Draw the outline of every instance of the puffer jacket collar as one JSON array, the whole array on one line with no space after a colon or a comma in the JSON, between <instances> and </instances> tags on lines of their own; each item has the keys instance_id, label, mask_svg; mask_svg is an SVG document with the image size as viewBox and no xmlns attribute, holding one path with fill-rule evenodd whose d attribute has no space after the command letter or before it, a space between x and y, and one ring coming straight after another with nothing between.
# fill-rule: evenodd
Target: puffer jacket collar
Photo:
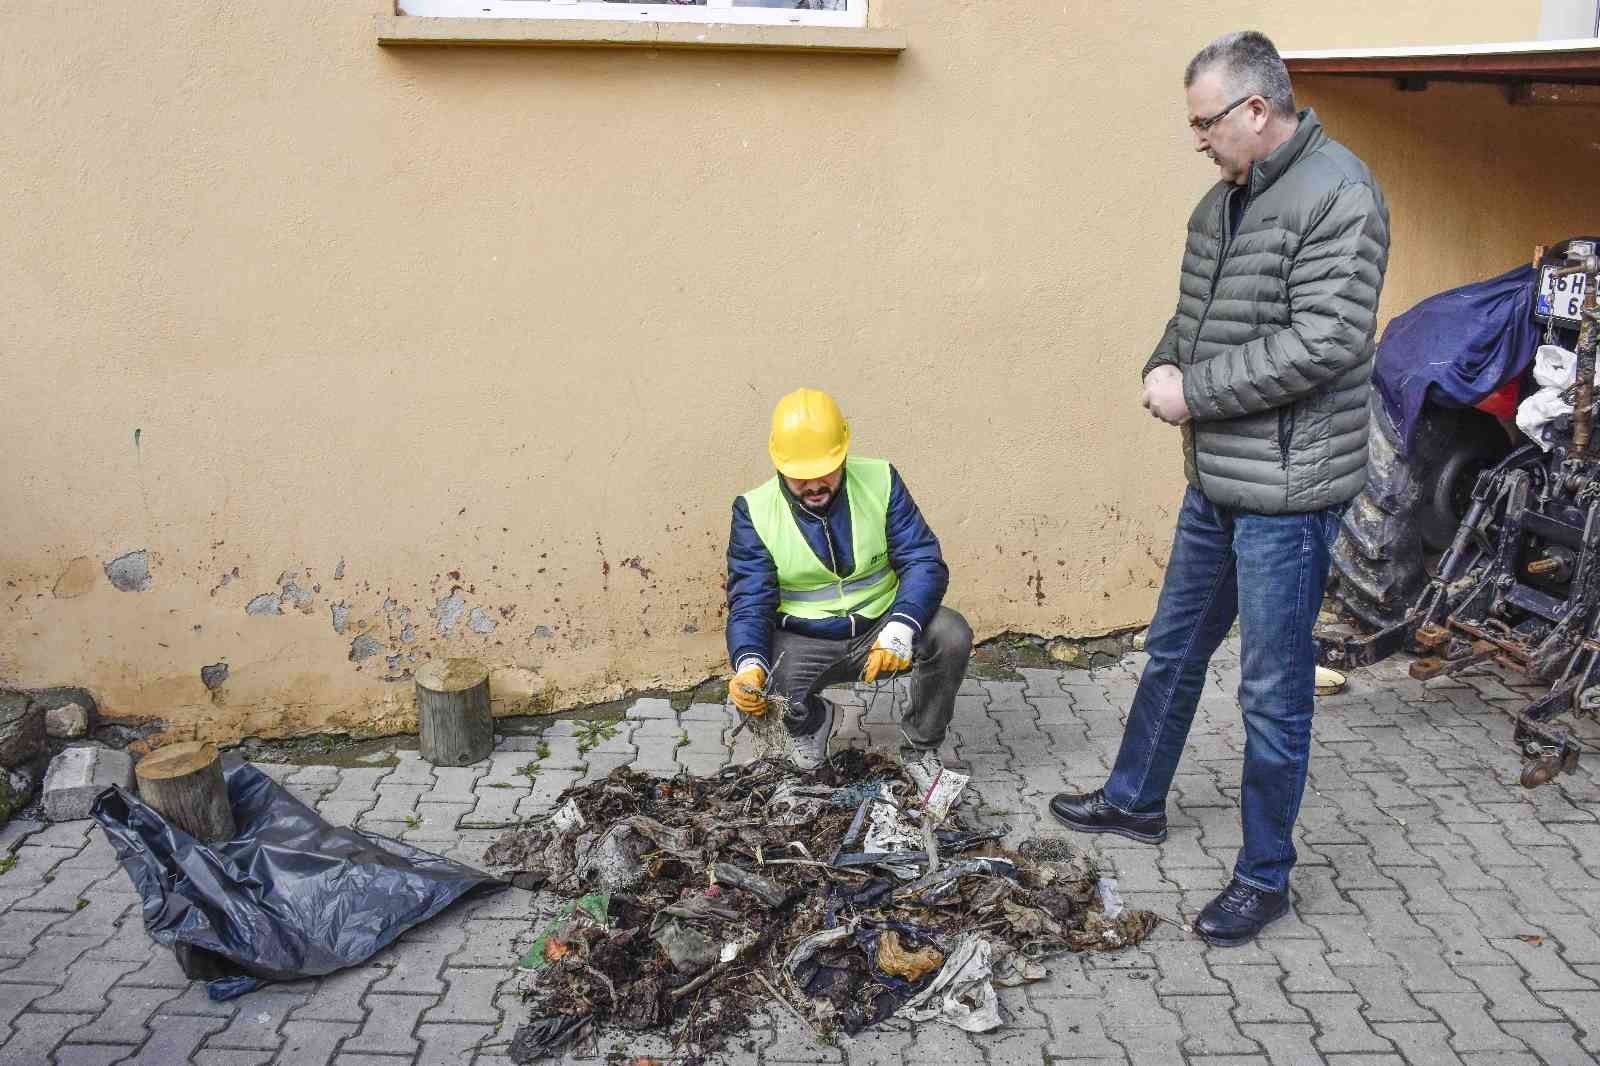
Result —
<instances>
[{"instance_id":1,"label":"puffer jacket collar","mask_svg":"<svg viewBox=\"0 0 1600 1066\"><path fill-rule=\"evenodd\" d=\"M1249 197L1252 202L1285 173L1304 155L1321 146L1328 139L1323 126L1313 109L1305 108L1298 113L1298 127L1293 135L1265 158L1252 165L1248 181Z\"/></svg>"}]
</instances>

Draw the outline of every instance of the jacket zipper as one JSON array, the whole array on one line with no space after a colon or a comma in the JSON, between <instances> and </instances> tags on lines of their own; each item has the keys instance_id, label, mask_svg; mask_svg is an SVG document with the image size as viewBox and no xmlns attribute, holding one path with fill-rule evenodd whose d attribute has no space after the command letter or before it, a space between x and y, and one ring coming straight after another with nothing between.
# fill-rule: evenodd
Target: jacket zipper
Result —
<instances>
[{"instance_id":1,"label":"jacket zipper","mask_svg":"<svg viewBox=\"0 0 1600 1066\"><path fill-rule=\"evenodd\" d=\"M1231 242L1230 225L1230 204L1234 191L1222 197L1220 208L1222 238L1209 286L1205 305L1197 322L1194 340L1191 345L1189 365L1194 366L1202 329L1212 305L1224 257ZM1193 462L1197 477L1199 477L1199 466L1192 422L1186 422L1183 427L1184 442L1189 454L1189 460Z\"/></svg>"},{"instance_id":2,"label":"jacket zipper","mask_svg":"<svg viewBox=\"0 0 1600 1066\"><path fill-rule=\"evenodd\" d=\"M836 578L836 585L840 600L845 599L844 579L839 573L839 566L829 524L825 516L812 516L821 523L829 553L829 568ZM852 637L854 634L854 618L852 614L851 618L852 628Z\"/></svg>"},{"instance_id":3,"label":"jacket zipper","mask_svg":"<svg viewBox=\"0 0 1600 1066\"><path fill-rule=\"evenodd\" d=\"M1191 347L1190 365L1194 365L1194 357L1197 352L1200 335L1214 298L1215 292L1224 258L1231 243L1230 209L1231 199L1235 192L1231 191L1222 198L1220 207L1222 238L1207 295L1207 300L1197 324L1195 337Z\"/></svg>"},{"instance_id":4,"label":"jacket zipper","mask_svg":"<svg viewBox=\"0 0 1600 1066\"><path fill-rule=\"evenodd\" d=\"M1278 430L1281 464L1285 470L1288 466L1291 441L1295 426L1295 412L1292 404L1280 409Z\"/></svg>"}]
</instances>

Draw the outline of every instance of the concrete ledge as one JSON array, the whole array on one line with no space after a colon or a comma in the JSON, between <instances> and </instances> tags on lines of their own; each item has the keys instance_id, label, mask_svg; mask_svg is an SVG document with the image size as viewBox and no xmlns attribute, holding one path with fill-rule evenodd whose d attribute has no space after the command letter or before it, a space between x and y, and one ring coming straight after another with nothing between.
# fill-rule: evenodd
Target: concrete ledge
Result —
<instances>
[{"instance_id":1,"label":"concrete ledge","mask_svg":"<svg viewBox=\"0 0 1600 1066\"><path fill-rule=\"evenodd\" d=\"M907 48L906 34L902 29L805 26L779 26L714 23L638 22L589 20L456 18L378 15L374 18L378 44L386 46L409 45L674 48L723 50L896 55Z\"/></svg>"}]
</instances>

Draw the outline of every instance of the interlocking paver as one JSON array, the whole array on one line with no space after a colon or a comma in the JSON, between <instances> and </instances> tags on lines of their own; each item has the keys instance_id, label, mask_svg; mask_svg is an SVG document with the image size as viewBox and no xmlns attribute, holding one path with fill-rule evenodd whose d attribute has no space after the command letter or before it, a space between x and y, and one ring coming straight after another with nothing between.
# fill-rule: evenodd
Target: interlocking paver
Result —
<instances>
[{"instance_id":1,"label":"interlocking paver","mask_svg":"<svg viewBox=\"0 0 1600 1066\"><path fill-rule=\"evenodd\" d=\"M91 1021L92 1015L78 1014L24 1013L13 1020L11 1034L0 1047L0 1062L26 1064L48 1063L52 1052L71 1031ZM138 1039L145 1038L142 1031Z\"/></svg>"},{"instance_id":2,"label":"interlocking paver","mask_svg":"<svg viewBox=\"0 0 1600 1066\"><path fill-rule=\"evenodd\" d=\"M1380 1035L1389 1040L1398 1048L1409 1066L1444 1066L1448 1064L1459 1064L1461 1060L1448 1044L1448 1031L1444 1025L1435 1023L1390 1023L1377 1023L1374 1028Z\"/></svg>"},{"instance_id":3,"label":"interlocking paver","mask_svg":"<svg viewBox=\"0 0 1600 1066\"><path fill-rule=\"evenodd\" d=\"M319 1022L290 1020L282 1026L283 1044L276 1060L284 1066L326 1066L333 1058L341 1042L357 1031L357 1025L347 1022Z\"/></svg>"},{"instance_id":4,"label":"interlocking paver","mask_svg":"<svg viewBox=\"0 0 1600 1066\"><path fill-rule=\"evenodd\" d=\"M1548 1023L1513 1022L1506 1025L1506 1029L1510 1034L1523 1041L1546 1066L1591 1066L1596 1061L1591 1047L1587 1049L1583 1046L1573 1025L1565 1022ZM1591 1018L1587 1025L1594 1024Z\"/></svg>"},{"instance_id":5,"label":"interlocking paver","mask_svg":"<svg viewBox=\"0 0 1600 1066\"><path fill-rule=\"evenodd\" d=\"M418 1048L418 1041L412 1036L420 1015L436 1002L437 996L371 993L363 1001L369 1013L361 1030L346 1041L341 1050L345 1052L362 1052L378 1054L413 1056Z\"/></svg>"},{"instance_id":6,"label":"interlocking paver","mask_svg":"<svg viewBox=\"0 0 1600 1066\"><path fill-rule=\"evenodd\" d=\"M1386 964L1374 966L1333 966L1333 973L1350 982L1365 1003L1364 1017L1370 1022L1386 1021L1403 1022L1429 1022L1435 1020L1435 1016L1416 1001L1404 987L1401 973L1386 959Z\"/></svg>"},{"instance_id":7,"label":"interlocking paver","mask_svg":"<svg viewBox=\"0 0 1600 1066\"><path fill-rule=\"evenodd\" d=\"M442 974L447 989L439 1002L422 1015L422 1023L485 1023L492 1026L501 1023L501 1012L494 1006L494 993L499 986L512 978L509 968L490 968L464 969L447 968Z\"/></svg>"},{"instance_id":8,"label":"interlocking paver","mask_svg":"<svg viewBox=\"0 0 1600 1066\"><path fill-rule=\"evenodd\" d=\"M189 1061L208 1035L227 1024L223 1019L197 1016L158 1016L151 1019L150 1036L132 1059L124 1060L127 1066L171 1066Z\"/></svg>"},{"instance_id":9,"label":"interlocking paver","mask_svg":"<svg viewBox=\"0 0 1600 1066\"><path fill-rule=\"evenodd\" d=\"M176 993L170 989L148 988L113 988L107 995L107 1008L97 1015L86 1015L81 1026L72 1032L71 1039L78 1042L143 1044L147 1035L147 1026L159 1007L175 998Z\"/></svg>"},{"instance_id":10,"label":"interlocking paver","mask_svg":"<svg viewBox=\"0 0 1600 1066\"><path fill-rule=\"evenodd\" d=\"M1306 1013L1286 999L1281 986L1283 974L1276 966L1232 965L1213 963L1211 969L1218 978L1229 984L1237 1004L1234 1015L1237 1022L1310 1022Z\"/></svg>"},{"instance_id":11,"label":"interlocking paver","mask_svg":"<svg viewBox=\"0 0 1600 1066\"><path fill-rule=\"evenodd\" d=\"M53 987L46 985L0 985L0 1043L9 1031L12 1020L26 1009L35 1001L50 994Z\"/></svg>"},{"instance_id":12,"label":"interlocking paver","mask_svg":"<svg viewBox=\"0 0 1600 1066\"><path fill-rule=\"evenodd\" d=\"M1322 1053L1387 1052L1394 1050L1391 1042L1377 1034L1367 1022L1362 1012L1364 1005L1360 997L1353 993L1290 993L1288 998L1316 1021L1318 1033L1313 1042Z\"/></svg>"},{"instance_id":13,"label":"interlocking paver","mask_svg":"<svg viewBox=\"0 0 1600 1066\"><path fill-rule=\"evenodd\" d=\"M360 1002L373 984L388 974L388 968L371 965L363 965L344 969L319 979L315 992L289 1014L291 1021L362 1022L367 1014Z\"/></svg>"},{"instance_id":14,"label":"interlocking paver","mask_svg":"<svg viewBox=\"0 0 1600 1066\"><path fill-rule=\"evenodd\" d=\"M1450 1045L1458 1052L1485 1051L1515 1051L1523 1049L1523 1043L1507 1033L1487 1013L1487 1001L1481 993L1475 991L1462 993L1422 993L1417 996L1418 1001L1438 1015L1451 1032Z\"/></svg>"},{"instance_id":15,"label":"interlocking paver","mask_svg":"<svg viewBox=\"0 0 1600 1066\"><path fill-rule=\"evenodd\" d=\"M1231 1015L1238 1005L1234 995L1213 996L1207 995L1160 996L1161 1006L1178 1015L1183 1033L1182 1049L1191 1056L1204 1055L1251 1054L1261 1051L1260 1045L1244 1036Z\"/></svg>"},{"instance_id":16,"label":"interlocking paver","mask_svg":"<svg viewBox=\"0 0 1600 1066\"><path fill-rule=\"evenodd\" d=\"M283 1040L279 1030L294 1009L304 1004L311 991L307 986L299 991L279 991L272 988L260 990L239 1001L238 1010L227 1028L209 1037L206 1042L207 1047L243 1049L277 1049ZM169 1003L167 1010L175 1009Z\"/></svg>"},{"instance_id":17,"label":"interlocking paver","mask_svg":"<svg viewBox=\"0 0 1600 1066\"><path fill-rule=\"evenodd\" d=\"M126 1045L62 1045L56 1050L53 1062L56 1066L111 1066L132 1056L139 1049ZM235 1066L231 1063L215 1063L202 1057L191 1059L198 1066Z\"/></svg>"},{"instance_id":18,"label":"interlocking paver","mask_svg":"<svg viewBox=\"0 0 1600 1066\"><path fill-rule=\"evenodd\" d=\"M124 975L140 968L141 962L85 957L76 962L65 972L63 986L57 991L38 1000L35 1005L36 1009L69 1013L75 1012L97 1014L107 1007L107 991ZM7 986L0 986L1 997Z\"/></svg>"},{"instance_id":19,"label":"interlocking paver","mask_svg":"<svg viewBox=\"0 0 1600 1066\"><path fill-rule=\"evenodd\" d=\"M1517 966L1462 966L1457 971L1490 1000L1489 1015L1499 1021L1559 1021L1561 1016L1558 1012L1538 1001L1526 987L1522 971Z\"/></svg>"}]
</instances>

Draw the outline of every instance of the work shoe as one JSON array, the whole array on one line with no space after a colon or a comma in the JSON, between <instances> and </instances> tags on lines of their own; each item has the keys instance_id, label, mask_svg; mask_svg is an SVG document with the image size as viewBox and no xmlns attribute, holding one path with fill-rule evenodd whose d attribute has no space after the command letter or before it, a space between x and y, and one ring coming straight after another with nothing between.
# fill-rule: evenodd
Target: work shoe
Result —
<instances>
[{"instance_id":1,"label":"work shoe","mask_svg":"<svg viewBox=\"0 0 1600 1066\"><path fill-rule=\"evenodd\" d=\"M829 700L821 699L825 711L817 727L810 732L799 734L789 734L786 754L789 762L799 771L808 772L819 768L825 764L835 717L835 708Z\"/></svg>"},{"instance_id":2,"label":"work shoe","mask_svg":"<svg viewBox=\"0 0 1600 1066\"><path fill-rule=\"evenodd\" d=\"M1234 879L1221 894L1208 903L1194 922L1194 929L1203 940L1215 946L1240 946L1254 939L1266 925L1287 913L1289 906L1288 890L1276 893L1266 892Z\"/></svg>"},{"instance_id":3,"label":"work shoe","mask_svg":"<svg viewBox=\"0 0 1600 1066\"><path fill-rule=\"evenodd\" d=\"M1102 789L1086 794L1059 793L1050 800L1049 809L1054 817L1069 828L1086 833L1113 833L1144 843L1157 844L1165 840L1167 833L1166 813L1144 814L1126 814L1112 806L1105 800Z\"/></svg>"}]
</instances>

